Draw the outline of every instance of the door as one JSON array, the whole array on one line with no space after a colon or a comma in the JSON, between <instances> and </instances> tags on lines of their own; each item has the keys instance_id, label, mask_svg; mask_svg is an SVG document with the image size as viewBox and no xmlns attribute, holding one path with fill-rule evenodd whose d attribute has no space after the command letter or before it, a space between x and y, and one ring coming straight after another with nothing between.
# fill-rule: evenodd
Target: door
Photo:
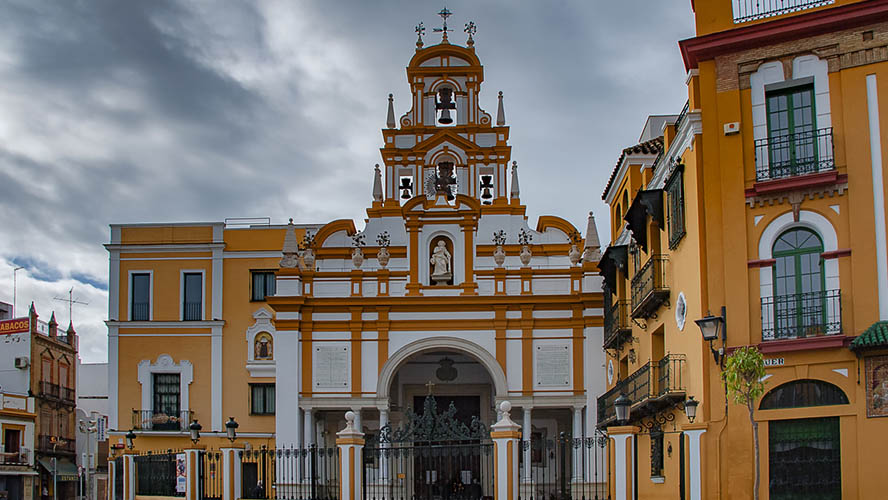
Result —
<instances>
[{"instance_id":1,"label":"door","mask_svg":"<svg viewBox=\"0 0 888 500\"><path fill-rule=\"evenodd\" d=\"M769 422L769 491L771 500L841 500L841 467L839 417L827 417L776 421Z\"/></svg>"},{"instance_id":2,"label":"door","mask_svg":"<svg viewBox=\"0 0 888 500\"><path fill-rule=\"evenodd\" d=\"M826 322L823 263L822 259L823 245L819 236L811 230L804 228L796 228L783 233L776 242L773 249L774 265L774 312L775 338L791 338L804 337L824 333Z\"/></svg>"},{"instance_id":3,"label":"door","mask_svg":"<svg viewBox=\"0 0 888 500\"><path fill-rule=\"evenodd\" d=\"M768 136L770 172L772 178L799 175L816 172L817 156L813 86L803 86L775 92L769 92L767 96L768 126Z\"/></svg>"},{"instance_id":4,"label":"door","mask_svg":"<svg viewBox=\"0 0 888 500\"><path fill-rule=\"evenodd\" d=\"M180 409L180 374L153 374L154 390L154 394L152 422L152 428L156 430L177 430L184 429L183 423L179 419L181 418Z\"/></svg>"}]
</instances>

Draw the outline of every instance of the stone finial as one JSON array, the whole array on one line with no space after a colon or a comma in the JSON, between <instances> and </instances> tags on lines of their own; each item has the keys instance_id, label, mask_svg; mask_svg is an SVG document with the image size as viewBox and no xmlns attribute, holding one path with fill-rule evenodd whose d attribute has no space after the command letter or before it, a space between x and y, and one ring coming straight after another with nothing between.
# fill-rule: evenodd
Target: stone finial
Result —
<instances>
[{"instance_id":1,"label":"stone finial","mask_svg":"<svg viewBox=\"0 0 888 500\"><path fill-rule=\"evenodd\" d=\"M376 164L374 168L374 172L373 193L372 191L373 200L377 202L383 202L383 193L381 179L381 173L379 164Z\"/></svg>"},{"instance_id":2,"label":"stone finial","mask_svg":"<svg viewBox=\"0 0 888 500\"><path fill-rule=\"evenodd\" d=\"M50 337L56 337L58 333L58 324L53 310L50 320L48 324L49 334Z\"/></svg>"},{"instance_id":3,"label":"stone finial","mask_svg":"<svg viewBox=\"0 0 888 500\"><path fill-rule=\"evenodd\" d=\"M298 264L299 244L295 232L295 228L292 217L289 221L286 231L282 251L283 256L279 264L281 268L297 268Z\"/></svg>"},{"instance_id":4,"label":"stone finial","mask_svg":"<svg viewBox=\"0 0 888 500\"><path fill-rule=\"evenodd\" d=\"M71 321L69 321L69 325L66 330L66 333L70 336L74 335L76 333L73 326L73 322Z\"/></svg>"},{"instance_id":5,"label":"stone finial","mask_svg":"<svg viewBox=\"0 0 888 500\"><path fill-rule=\"evenodd\" d=\"M512 175L511 180L510 199L517 199L520 197L520 193L518 177L517 170L518 166L516 161L512 161Z\"/></svg>"},{"instance_id":6,"label":"stone finial","mask_svg":"<svg viewBox=\"0 0 888 500\"><path fill-rule=\"evenodd\" d=\"M499 90L498 97L498 102L497 115L496 122L497 126L505 126L505 116L503 102L503 92Z\"/></svg>"},{"instance_id":7,"label":"stone finial","mask_svg":"<svg viewBox=\"0 0 888 500\"><path fill-rule=\"evenodd\" d=\"M388 96L388 109L387 116L386 125L388 129L393 129L396 127L396 123L393 102L393 94L390 93Z\"/></svg>"},{"instance_id":8,"label":"stone finial","mask_svg":"<svg viewBox=\"0 0 888 500\"><path fill-rule=\"evenodd\" d=\"M361 430L355 427L356 415L353 411L350 410L345 413L346 427L337 433L338 439L349 440L358 439L363 437ZM344 444L354 444L354 442L350 443L346 441ZM340 443L342 442L338 441L336 442Z\"/></svg>"},{"instance_id":9,"label":"stone finial","mask_svg":"<svg viewBox=\"0 0 888 500\"><path fill-rule=\"evenodd\" d=\"M510 431L517 432L520 426L511 419L510 412L512 408L512 404L508 401L502 401L498 407L499 418L497 422L491 426L491 430L495 432Z\"/></svg>"},{"instance_id":10,"label":"stone finial","mask_svg":"<svg viewBox=\"0 0 888 500\"><path fill-rule=\"evenodd\" d=\"M600 249L600 242L597 230L594 214L591 210L589 213L585 239L585 248L583 256L583 262L594 262L599 261L601 256Z\"/></svg>"}]
</instances>

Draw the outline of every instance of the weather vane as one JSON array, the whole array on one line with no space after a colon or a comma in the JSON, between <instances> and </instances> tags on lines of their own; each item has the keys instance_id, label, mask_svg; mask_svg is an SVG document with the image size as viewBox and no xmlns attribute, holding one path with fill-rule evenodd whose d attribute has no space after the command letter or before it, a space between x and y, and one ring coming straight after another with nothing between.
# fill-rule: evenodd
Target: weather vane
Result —
<instances>
[{"instance_id":1,"label":"weather vane","mask_svg":"<svg viewBox=\"0 0 888 500\"><path fill-rule=\"evenodd\" d=\"M421 22L415 27L415 31L417 34L418 38L416 43L417 47L418 48L422 48L423 44L422 37L425 33L425 29L424 24L425 23Z\"/></svg>"},{"instance_id":2,"label":"weather vane","mask_svg":"<svg viewBox=\"0 0 888 500\"><path fill-rule=\"evenodd\" d=\"M467 46L472 47L474 44L473 36L476 32L476 26L473 21L469 21L469 22L465 24L464 32L468 34Z\"/></svg>"},{"instance_id":3,"label":"weather vane","mask_svg":"<svg viewBox=\"0 0 888 500\"><path fill-rule=\"evenodd\" d=\"M443 22L443 28L435 28L432 30L436 33L442 33L442 43L448 43L448 37L447 32L452 30L447 28L447 18L451 16L452 12L445 7L437 14L442 18Z\"/></svg>"}]
</instances>

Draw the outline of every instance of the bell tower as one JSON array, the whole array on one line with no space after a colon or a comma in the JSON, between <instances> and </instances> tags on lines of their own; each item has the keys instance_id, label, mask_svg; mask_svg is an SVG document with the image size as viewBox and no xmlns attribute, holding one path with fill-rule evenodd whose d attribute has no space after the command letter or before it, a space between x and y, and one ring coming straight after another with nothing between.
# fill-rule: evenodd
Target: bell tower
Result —
<instances>
[{"instance_id":1,"label":"bell tower","mask_svg":"<svg viewBox=\"0 0 888 500\"><path fill-rule=\"evenodd\" d=\"M383 130L384 145L381 149L384 165L384 207L396 207L417 196L432 197L440 189L444 178L449 190L446 197L452 200L457 193L477 199L483 207L506 206L511 200L507 173L511 150L508 144L509 128L505 124L502 92L499 93L496 120L479 106L479 98L483 81L483 68L476 54L473 37L477 30L473 22L465 23L466 46L450 44L447 20L453 14L445 8L437 14L442 18L442 27L433 29L434 34L441 34L440 43L428 46L424 45L425 27L421 22L416 28L417 37L416 51L407 68L407 76L411 91L410 109L396 121L393 97L389 96L387 128Z\"/></svg>"}]
</instances>

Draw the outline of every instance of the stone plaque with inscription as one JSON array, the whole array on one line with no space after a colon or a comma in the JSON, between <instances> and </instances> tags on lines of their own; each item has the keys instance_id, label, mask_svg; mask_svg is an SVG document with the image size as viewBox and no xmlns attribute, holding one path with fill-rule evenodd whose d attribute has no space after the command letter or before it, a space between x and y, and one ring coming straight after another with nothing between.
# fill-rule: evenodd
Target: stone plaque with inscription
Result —
<instances>
[{"instance_id":1,"label":"stone plaque with inscription","mask_svg":"<svg viewBox=\"0 0 888 500\"><path fill-rule=\"evenodd\" d=\"M541 386L556 386L565 387L569 385L570 381L571 357L569 345L559 344L557 345L541 345L537 346L536 369L536 385Z\"/></svg>"},{"instance_id":2,"label":"stone plaque with inscription","mask_svg":"<svg viewBox=\"0 0 888 500\"><path fill-rule=\"evenodd\" d=\"M350 371L350 364L348 347L341 345L339 346L315 346L314 361L313 369L315 382L315 388L333 388L340 389L348 386Z\"/></svg>"}]
</instances>

